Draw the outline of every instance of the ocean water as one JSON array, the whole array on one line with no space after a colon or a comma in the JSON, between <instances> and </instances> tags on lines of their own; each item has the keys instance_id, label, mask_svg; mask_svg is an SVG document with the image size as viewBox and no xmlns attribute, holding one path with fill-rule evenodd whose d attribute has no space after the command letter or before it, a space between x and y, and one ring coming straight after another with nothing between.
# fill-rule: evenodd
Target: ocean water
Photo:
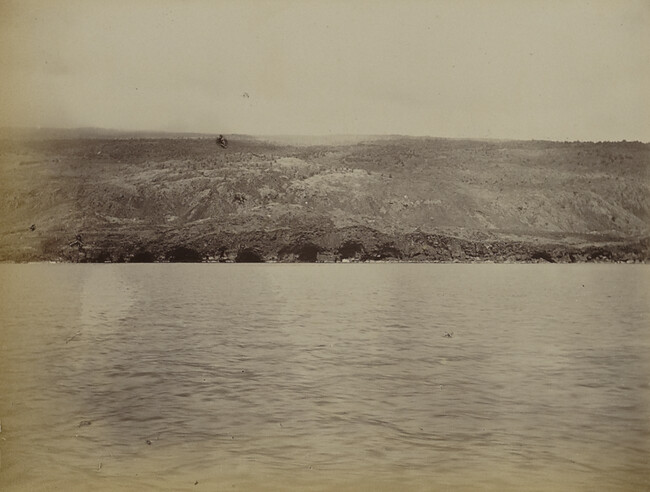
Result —
<instances>
[{"instance_id":1,"label":"ocean water","mask_svg":"<svg viewBox=\"0 0 650 492\"><path fill-rule=\"evenodd\" d=\"M0 265L0 490L650 490L650 267L643 265L224 264L86 265Z\"/></svg>"}]
</instances>

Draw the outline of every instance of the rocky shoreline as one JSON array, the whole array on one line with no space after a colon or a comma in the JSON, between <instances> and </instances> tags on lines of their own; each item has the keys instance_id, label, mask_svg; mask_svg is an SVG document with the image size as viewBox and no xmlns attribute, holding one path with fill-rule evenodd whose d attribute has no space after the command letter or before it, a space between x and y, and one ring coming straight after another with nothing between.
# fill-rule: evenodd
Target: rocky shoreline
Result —
<instances>
[{"instance_id":1,"label":"rocky shoreline","mask_svg":"<svg viewBox=\"0 0 650 492\"><path fill-rule=\"evenodd\" d=\"M362 227L351 227L337 230L306 231L278 230L258 232L198 234L192 239L181 239L182 231L171 231L156 234L144 241L141 234L132 237L98 232L79 237L80 242L51 244L40 252L26 253L18 261L48 261L78 263L151 263L155 262L266 263L404 262L413 263L573 263L596 262L623 263L644 263L650 259L650 238L633 241L626 240L589 242L576 237L575 244L538 238L531 240L513 240L496 237L480 239L467 239L441 234L418 232L407 234L389 234Z\"/></svg>"}]
</instances>

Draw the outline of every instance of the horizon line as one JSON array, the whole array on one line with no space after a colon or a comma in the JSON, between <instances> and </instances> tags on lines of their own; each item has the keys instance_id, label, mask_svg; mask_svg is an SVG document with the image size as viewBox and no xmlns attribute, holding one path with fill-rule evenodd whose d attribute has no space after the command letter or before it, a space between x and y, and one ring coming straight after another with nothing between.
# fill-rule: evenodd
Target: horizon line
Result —
<instances>
[{"instance_id":1,"label":"horizon line","mask_svg":"<svg viewBox=\"0 0 650 492\"><path fill-rule=\"evenodd\" d=\"M419 134L421 135L396 133L372 133L367 134L359 133L315 133L311 134L289 133L263 134L265 133L215 132L184 130L127 129L121 129L93 126L65 127L41 126L0 126L0 132L10 131L29 132L45 132L49 131L56 132L91 132L126 135L131 134L154 134L174 136L190 135L195 136L215 137L219 135L259 138L402 138L425 139L454 140L528 142L580 143L640 143L645 145L650 144L650 140L646 141L625 139L619 140L596 140L566 139L562 140L549 138L523 138L501 137L480 137L462 136L458 137L442 136ZM100 137L105 135L96 135Z\"/></svg>"}]
</instances>

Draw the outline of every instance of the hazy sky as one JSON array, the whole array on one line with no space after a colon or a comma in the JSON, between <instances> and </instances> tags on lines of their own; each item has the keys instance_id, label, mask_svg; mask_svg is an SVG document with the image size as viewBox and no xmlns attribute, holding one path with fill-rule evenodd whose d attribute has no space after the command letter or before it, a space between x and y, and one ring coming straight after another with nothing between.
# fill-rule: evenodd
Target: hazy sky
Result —
<instances>
[{"instance_id":1,"label":"hazy sky","mask_svg":"<svg viewBox=\"0 0 650 492\"><path fill-rule=\"evenodd\" d=\"M0 126L104 127L109 128L260 134L397 134L467 137L650 141L650 1L585 0L385 1L140 1L0 0Z\"/></svg>"}]
</instances>

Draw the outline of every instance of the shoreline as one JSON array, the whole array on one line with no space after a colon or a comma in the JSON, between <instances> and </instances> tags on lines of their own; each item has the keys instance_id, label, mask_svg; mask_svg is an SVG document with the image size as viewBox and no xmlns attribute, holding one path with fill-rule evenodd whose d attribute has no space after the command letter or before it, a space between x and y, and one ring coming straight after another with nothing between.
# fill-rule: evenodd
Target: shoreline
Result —
<instances>
[{"instance_id":1,"label":"shoreline","mask_svg":"<svg viewBox=\"0 0 650 492\"><path fill-rule=\"evenodd\" d=\"M474 259L470 261L450 260L401 260L397 259L389 260L336 260L332 261L324 260L311 261L287 260L266 260L252 262L248 261L222 260L182 261L158 260L146 262L136 261L77 261L55 260L38 260L22 261L2 260L0 264L20 265L33 264L93 264L97 265L106 264L203 264L210 265L217 264L221 265L228 264L265 264L269 265L304 264L336 265L341 264L357 265L364 264L404 264L413 265L417 264L466 265L483 265L487 264L502 265L560 264L565 265L592 264L645 265L650 264L650 260L646 259L595 259L579 261L547 261L543 259L529 260L516 260L508 259L501 261L497 261L489 259Z\"/></svg>"},{"instance_id":2,"label":"shoreline","mask_svg":"<svg viewBox=\"0 0 650 492\"><path fill-rule=\"evenodd\" d=\"M28 263L33 262L84 263L324 263L445 263L476 264L483 263L512 264L558 263L562 264L585 263L640 264L650 261L650 237L631 238L595 237L572 235L552 239L544 236L518 236L511 234L464 230L453 236L442 232L384 233L362 225L338 229L324 227L319 229L279 229L233 233L229 231L181 230L174 231L136 230L113 231L102 229L75 235L78 239L69 243L69 237L56 236L50 231L42 231L31 244L17 242L0 253L0 262Z\"/></svg>"},{"instance_id":3,"label":"shoreline","mask_svg":"<svg viewBox=\"0 0 650 492\"><path fill-rule=\"evenodd\" d=\"M593 265L597 264L608 265L649 265L650 261L642 261L638 260L634 261L589 261L560 263L556 262L534 261L511 261L497 262L488 260L467 262L453 261L372 261L342 262L331 262L327 261L313 262L300 262L296 261L288 262L269 261L252 263L227 261L223 262L212 261L190 262L180 262L158 261L145 263L141 262L112 262L108 261L100 262L78 262L56 261L30 261L26 262L4 261L0 262L0 265L42 265L46 264L63 265L141 265L154 264L158 265L173 264L232 265L238 264L293 265L305 264L318 265L330 265L347 264L364 265L368 264L413 265L519 265Z\"/></svg>"}]
</instances>

